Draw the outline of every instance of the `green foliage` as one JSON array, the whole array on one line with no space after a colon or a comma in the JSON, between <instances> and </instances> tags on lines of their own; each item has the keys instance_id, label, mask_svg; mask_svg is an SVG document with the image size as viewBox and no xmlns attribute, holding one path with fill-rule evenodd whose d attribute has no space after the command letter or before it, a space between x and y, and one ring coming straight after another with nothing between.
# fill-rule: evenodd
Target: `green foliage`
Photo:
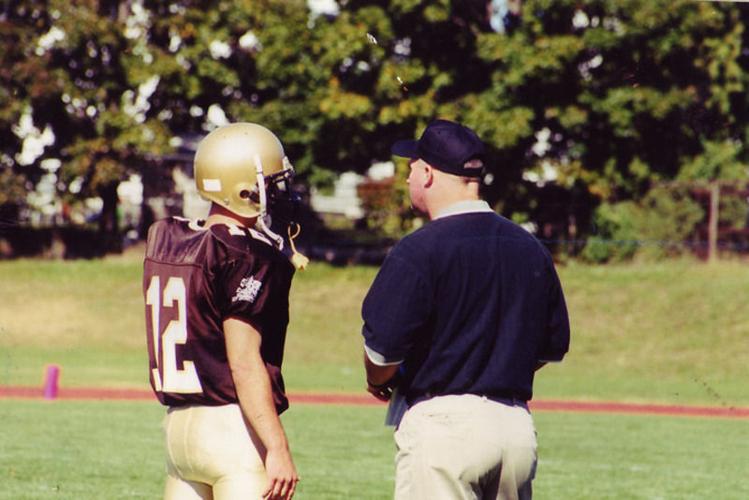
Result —
<instances>
[{"instance_id":1,"label":"green foliage","mask_svg":"<svg viewBox=\"0 0 749 500\"><path fill-rule=\"evenodd\" d=\"M583 252L583 257L593 262L602 262L628 260L637 254L646 258L656 258L673 257L690 251L688 244L698 223L704 219L705 215L703 208L694 200L688 186L667 186L659 185L650 190L640 203L628 201L611 204L603 204L597 208L594 216L595 236L589 238ZM732 217L738 217L742 212L738 210Z\"/></svg>"},{"instance_id":2,"label":"green foliage","mask_svg":"<svg viewBox=\"0 0 749 500\"><path fill-rule=\"evenodd\" d=\"M0 23L0 205L10 204L16 206L23 206L26 201L25 191L27 184L35 184L44 173L38 163L21 165L17 157L22 151L23 143L14 130L33 102L44 102L45 96L55 88L54 74L46 67L47 61L37 56L34 50L38 37L37 32L48 30L51 21L43 2L26 1L7 4L3 7L3 17ZM37 127L42 131L45 126Z\"/></svg>"},{"instance_id":3,"label":"green foliage","mask_svg":"<svg viewBox=\"0 0 749 500\"><path fill-rule=\"evenodd\" d=\"M682 166L678 176L678 180L691 181L732 180L741 180L747 177L747 169L740 159L742 148L739 142L725 140L720 142L708 141L703 144L704 152L696 156Z\"/></svg>"},{"instance_id":4,"label":"green foliage","mask_svg":"<svg viewBox=\"0 0 749 500\"><path fill-rule=\"evenodd\" d=\"M613 204L604 203L596 209L593 220L595 226L594 235L587 240L582 256L591 262L602 263L612 261L619 261L631 259L638 250L638 235L635 220L638 210L632 201Z\"/></svg>"},{"instance_id":5,"label":"green foliage","mask_svg":"<svg viewBox=\"0 0 749 500\"><path fill-rule=\"evenodd\" d=\"M693 200L687 188L677 188L658 186L649 191L639 206L640 210L639 216L636 220L637 233L645 243L643 250L644 255L655 258L672 257L690 251L689 247L685 245L697 225L704 217L704 211L700 205Z\"/></svg>"},{"instance_id":6,"label":"green foliage","mask_svg":"<svg viewBox=\"0 0 749 500\"><path fill-rule=\"evenodd\" d=\"M0 183L3 187L0 191L0 206L8 204L22 204L25 199L26 192L25 185L25 180L20 174L16 174L10 169L0 170Z\"/></svg>"},{"instance_id":7,"label":"green foliage","mask_svg":"<svg viewBox=\"0 0 749 500\"><path fill-rule=\"evenodd\" d=\"M745 198L721 196L719 207L719 226L735 229L745 229L749 218L749 208Z\"/></svg>"},{"instance_id":8,"label":"green foliage","mask_svg":"<svg viewBox=\"0 0 749 500\"><path fill-rule=\"evenodd\" d=\"M419 135L427 123L437 116L461 121L476 129L488 144L488 166L496 181L484 189L489 202L511 213L545 213L543 194L522 175L542 164L553 166L559 187L586 204L570 205L560 219L573 218L586 228L591 205L631 200L645 207L644 198L652 184L672 180L744 179L749 118L747 32L749 9L735 4L681 0L525 0L519 16L510 16L503 32L493 32L482 2L393 0L381 2L354 0L340 3L337 16L311 15L305 0L130 2L76 2L26 0L6 3L0 29L0 169L15 185L35 185L45 173L40 162L53 157L61 161L57 196L72 201L95 195L111 198L119 181L147 167L145 159L168 153L173 135L202 135L216 125L208 119L209 111L222 110L229 121L259 121L278 133L304 182L328 182L332 173L353 170L363 173L373 162L390 159L389 149L394 139ZM27 109L39 131L49 126L57 139L30 166L17 163L23 141L12 131ZM547 131L549 139L543 152L532 149L539 133ZM393 234L409 220L389 223ZM22 202L17 195L3 197Z\"/></svg>"},{"instance_id":9,"label":"green foliage","mask_svg":"<svg viewBox=\"0 0 749 500\"><path fill-rule=\"evenodd\" d=\"M409 173L409 168L407 162L402 160L396 162L396 170L394 178L376 182L372 181L359 185L358 194L361 200L367 226L371 230L383 237L395 239L402 237L413 229L418 222L414 219L414 215L410 202L407 185L405 181Z\"/></svg>"}]
</instances>

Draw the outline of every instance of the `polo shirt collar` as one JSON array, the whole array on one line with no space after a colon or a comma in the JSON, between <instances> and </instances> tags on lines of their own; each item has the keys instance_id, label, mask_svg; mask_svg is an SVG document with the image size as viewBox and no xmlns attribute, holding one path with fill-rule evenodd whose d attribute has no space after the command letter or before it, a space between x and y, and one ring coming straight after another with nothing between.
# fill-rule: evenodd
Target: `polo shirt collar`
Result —
<instances>
[{"instance_id":1,"label":"polo shirt collar","mask_svg":"<svg viewBox=\"0 0 749 500\"><path fill-rule=\"evenodd\" d=\"M489 212L493 213L493 211L487 202L483 200L465 200L453 204L443 209L437 213L433 219L434 220L450 216L472 213L480 213Z\"/></svg>"}]
</instances>

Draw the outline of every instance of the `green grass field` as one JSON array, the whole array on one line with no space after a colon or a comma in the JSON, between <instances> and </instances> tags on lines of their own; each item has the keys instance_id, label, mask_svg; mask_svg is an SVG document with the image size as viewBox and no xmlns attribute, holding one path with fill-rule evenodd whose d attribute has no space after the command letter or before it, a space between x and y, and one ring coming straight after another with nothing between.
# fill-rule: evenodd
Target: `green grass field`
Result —
<instances>
[{"instance_id":1,"label":"green grass field","mask_svg":"<svg viewBox=\"0 0 749 500\"><path fill-rule=\"evenodd\" d=\"M564 363L544 368L537 377L536 397L664 402L680 404L749 405L749 366L749 309L744 305L749 278L749 266L737 260L710 265L686 260L666 263L596 267L573 264L559 268L568 303L572 327L572 347ZM0 262L0 385L40 385L45 364L56 363L62 365L62 385L71 386L147 387L144 351L145 336L141 292L141 260L136 253L126 257L95 261L56 262L28 260ZM284 370L290 390L361 391L364 383L361 366L360 303L377 270L371 267L337 268L319 264L296 276L291 295L291 316Z\"/></svg>"},{"instance_id":2,"label":"green grass field","mask_svg":"<svg viewBox=\"0 0 749 500\"><path fill-rule=\"evenodd\" d=\"M709 265L690 261L598 267L570 264L559 269L569 306L573 332L571 352L563 363L543 369L537 377L536 397L733 406L749 406L749 308L745 308L746 264L732 261ZM147 388L139 255L131 254L101 261L58 262L27 260L0 262L0 385L41 385L46 363L62 365L61 385ZM749 420L552 413L535 414L539 434L540 460L535 492L540 499L749 499ZM0 499L42 499L159 498L164 479L160 427L163 411L156 403L104 401L98 402L0 400ZM377 269L365 267L339 268L318 264L296 277L291 296L291 316L284 370L289 391L362 392L359 306ZM384 408L296 405L283 416L302 478L298 499L391 498L394 448L389 430L382 425Z\"/></svg>"},{"instance_id":3,"label":"green grass field","mask_svg":"<svg viewBox=\"0 0 749 500\"><path fill-rule=\"evenodd\" d=\"M539 437L539 466L534 488L537 499L744 499L749 497L747 421L713 419L547 413L535 414ZM159 498L163 487L163 465L160 427L163 411L156 403L132 402L13 401L0 401L0 499L88 499ZM296 499L387 499L392 497L394 448L389 430L382 425L383 408L295 405L283 418L302 479Z\"/></svg>"}]
</instances>

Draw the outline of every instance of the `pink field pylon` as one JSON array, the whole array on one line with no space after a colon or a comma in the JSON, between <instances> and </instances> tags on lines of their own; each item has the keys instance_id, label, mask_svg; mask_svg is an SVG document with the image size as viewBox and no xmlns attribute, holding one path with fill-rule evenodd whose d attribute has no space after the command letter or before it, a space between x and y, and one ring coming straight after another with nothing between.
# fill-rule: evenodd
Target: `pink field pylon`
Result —
<instances>
[{"instance_id":1,"label":"pink field pylon","mask_svg":"<svg viewBox=\"0 0 749 500\"><path fill-rule=\"evenodd\" d=\"M58 396L59 381L60 369L59 365L51 364L46 367L43 391L43 398L49 400L55 400Z\"/></svg>"}]
</instances>

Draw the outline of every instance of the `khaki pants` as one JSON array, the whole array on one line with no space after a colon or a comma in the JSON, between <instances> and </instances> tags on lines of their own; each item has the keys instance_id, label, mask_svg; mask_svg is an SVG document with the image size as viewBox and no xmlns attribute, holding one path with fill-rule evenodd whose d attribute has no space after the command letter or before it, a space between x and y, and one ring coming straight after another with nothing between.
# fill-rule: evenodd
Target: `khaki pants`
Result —
<instances>
[{"instance_id":1,"label":"khaki pants","mask_svg":"<svg viewBox=\"0 0 749 500\"><path fill-rule=\"evenodd\" d=\"M245 421L238 405L215 406L194 406L169 409L163 423L167 454L167 478L164 496L165 500L207 500L259 499L267 481L263 461L264 449L259 439Z\"/></svg>"},{"instance_id":2,"label":"khaki pants","mask_svg":"<svg viewBox=\"0 0 749 500\"><path fill-rule=\"evenodd\" d=\"M400 500L508 499L531 499L531 484L536 466L536 435L531 415L525 407L504 405L473 394L436 397L416 404L406 412L395 434L397 449L395 499Z\"/></svg>"}]
</instances>

